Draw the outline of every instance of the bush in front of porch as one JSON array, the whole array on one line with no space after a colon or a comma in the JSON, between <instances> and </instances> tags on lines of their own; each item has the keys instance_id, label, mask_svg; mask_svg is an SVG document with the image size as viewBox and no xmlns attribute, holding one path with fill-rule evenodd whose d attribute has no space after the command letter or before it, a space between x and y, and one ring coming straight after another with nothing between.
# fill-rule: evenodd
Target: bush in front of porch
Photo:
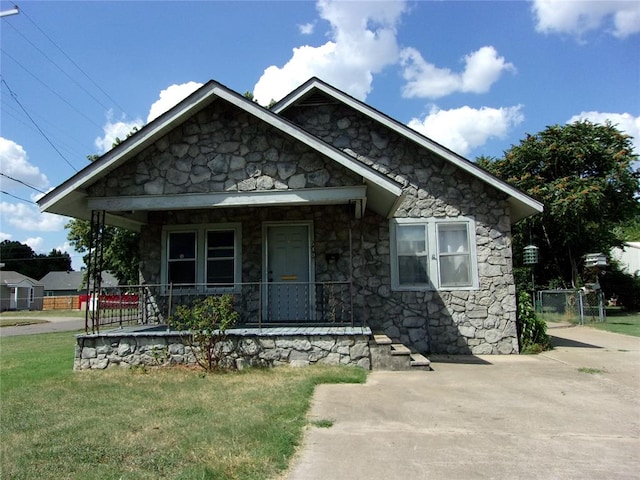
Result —
<instances>
[{"instance_id":1,"label":"bush in front of porch","mask_svg":"<svg viewBox=\"0 0 640 480\"><path fill-rule=\"evenodd\" d=\"M209 372L231 368L236 365L225 361L226 354L224 343L227 337L226 332L235 325L238 320L239 316L233 305L233 296L227 294L219 296L208 296L204 298L195 300L192 306L184 305L178 306L175 316L168 321L172 327L182 331L187 331L191 334L186 338L198 364L205 370Z\"/></svg>"}]
</instances>

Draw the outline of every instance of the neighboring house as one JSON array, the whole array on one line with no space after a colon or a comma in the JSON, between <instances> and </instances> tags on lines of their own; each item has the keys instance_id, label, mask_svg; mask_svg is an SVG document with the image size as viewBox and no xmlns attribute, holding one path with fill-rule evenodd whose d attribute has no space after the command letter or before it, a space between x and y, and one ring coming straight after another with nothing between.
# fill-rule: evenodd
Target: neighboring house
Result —
<instances>
[{"instance_id":1,"label":"neighboring house","mask_svg":"<svg viewBox=\"0 0 640 480\"><path fill-rule=\"evenodd\" d=\"M47 273L39 282L44 285L44 296L72 296L87 293L87 288L84 271L56 271ZM103 288L118 287L118 281L113 275L107 272L102 272L102 286Z\"/></svg>"},{"instance_id":2,"label":"neighboring house","mask_svg":"<svg viewBox=\"0 0 640 480\"><path fill-rule=\"evenodd\" d=\"M612 249L611 254L612 258L616 260L624 271L632 275L640 272L640 242L625 242L623 248L616 248Z\"/></svg>"},{"instance_id":3,"label":"neighboring house","mask_svg":"<svg viewBox=\"0 0 640 480\"><path fill-rule=\"evenodd\" d=\"M140 282L154 288L158 310L181 303L188 294L234 293L243 324L306 326L337 323L347 318L381 332L417 351L430 353L517 354L515 286L512 271L511 227L514 222L542 211L542 204L446 148L315 77L267 110L213 80L37 201L44 211L140 231Z\"/></svg>"},{"instance_id":4,"label":"neighboring house","mask_svg":"<svg viewBox=\"0 0 640 480\"><path fill-rule=\"evenodd\" d=\"M13 310L42 310L43 285L39 282L15 271L4 271L0 270L0 311Z\"/></svg>"}]
</instances>

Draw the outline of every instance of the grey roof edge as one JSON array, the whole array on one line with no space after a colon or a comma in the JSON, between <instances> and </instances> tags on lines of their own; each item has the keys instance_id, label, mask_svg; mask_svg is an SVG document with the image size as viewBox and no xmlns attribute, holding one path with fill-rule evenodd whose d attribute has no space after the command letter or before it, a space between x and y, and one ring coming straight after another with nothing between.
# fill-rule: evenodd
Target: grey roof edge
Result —
<instances>
[{"instance_id":1,"label":"grey roof edge","mask_svg":"<svg viewBox=\"0 0 640 480\"><path fill-rule=\"evenodd\" d=\"M514 222L523 218L542 212L545 207L542 203L513 186L495 176L471 161L403 124L384 113L378 110L316 77L312 77L303 84L283 98L272 107L273 112L280 114L313 90L317 89L385 125L407 138L430 150L446 160L504 193L518 203L510 202L512 209L516 207L515 217L519 217Z\"/></svg>"}]
</instances>

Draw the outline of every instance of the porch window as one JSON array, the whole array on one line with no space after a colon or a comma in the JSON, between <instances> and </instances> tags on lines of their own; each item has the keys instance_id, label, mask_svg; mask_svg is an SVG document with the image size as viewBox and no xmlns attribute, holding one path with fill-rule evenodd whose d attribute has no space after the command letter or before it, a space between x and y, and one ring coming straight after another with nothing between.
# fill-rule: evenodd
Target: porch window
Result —
<instances>
[{"instance_id":1,"label":"porch window","mask_svg":"<svg viewBox=\"0 0 640 480\"><path fill-rule=\"evenodd\" d=\"M477 265L475 254L475 228L473 220L467 218L447 219L425 219L404 218L392 220L390 226L391 248L391 280L393 290L469 289L478 288Z\"/></svg>"},{"instance_id":2,"label":"porch window","mask_svg":"<svg viewBox=\"0 0 640 480\"><path fill-rule=\"evenodd\" d=\"M170 232L168 238L168 283L177 284L196 284L196 232Z\"/></svg>"},{"instance_id":3,"label":"porch window","mask_svg":"<svg viewBox=\"0 0 640 480\"><path fill-rule=\"evenodd\" d=\"M166 226L163 230L163 256L162 279L163 283L178 286L185 286L196 287L203 290L224 289L230 289L241 282L241 251L240 224L222 224L212 225L184 226Z\"/></svg>"},{"instance_id":4,"label":"porch window","mask_svg":"<svg viewBox=\"0 0 640 480\"><path fill-rule=\"evenodd\" d=\"M219 230L207 232L207 248L206 281L207 284L234 284L235 260L235 230Z\"/></svg>"}]
</instances>

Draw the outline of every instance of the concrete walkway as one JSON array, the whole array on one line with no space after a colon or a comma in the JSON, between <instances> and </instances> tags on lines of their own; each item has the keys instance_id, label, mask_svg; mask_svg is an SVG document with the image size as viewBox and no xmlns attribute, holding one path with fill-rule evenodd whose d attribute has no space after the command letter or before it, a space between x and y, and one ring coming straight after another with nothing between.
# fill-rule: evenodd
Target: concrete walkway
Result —
<instances>
[{"instance_id":1,"label":"concrete walkway","mask_svg":"<svg viewBox=\"0 0 640 480\"><path fill-rule=\"evenodd\" d=\"M365 385L322 385L317 388L311 412L312 419L330 419L335 422L331 428L310 427L305 436L304 444L288 475L288 480L391 479L640 479L640 338L602 332L589 327L550 328L557 349L540 355L530 356L434 357L433 372L373 372Z\"/></svg>"}]
</instances>

